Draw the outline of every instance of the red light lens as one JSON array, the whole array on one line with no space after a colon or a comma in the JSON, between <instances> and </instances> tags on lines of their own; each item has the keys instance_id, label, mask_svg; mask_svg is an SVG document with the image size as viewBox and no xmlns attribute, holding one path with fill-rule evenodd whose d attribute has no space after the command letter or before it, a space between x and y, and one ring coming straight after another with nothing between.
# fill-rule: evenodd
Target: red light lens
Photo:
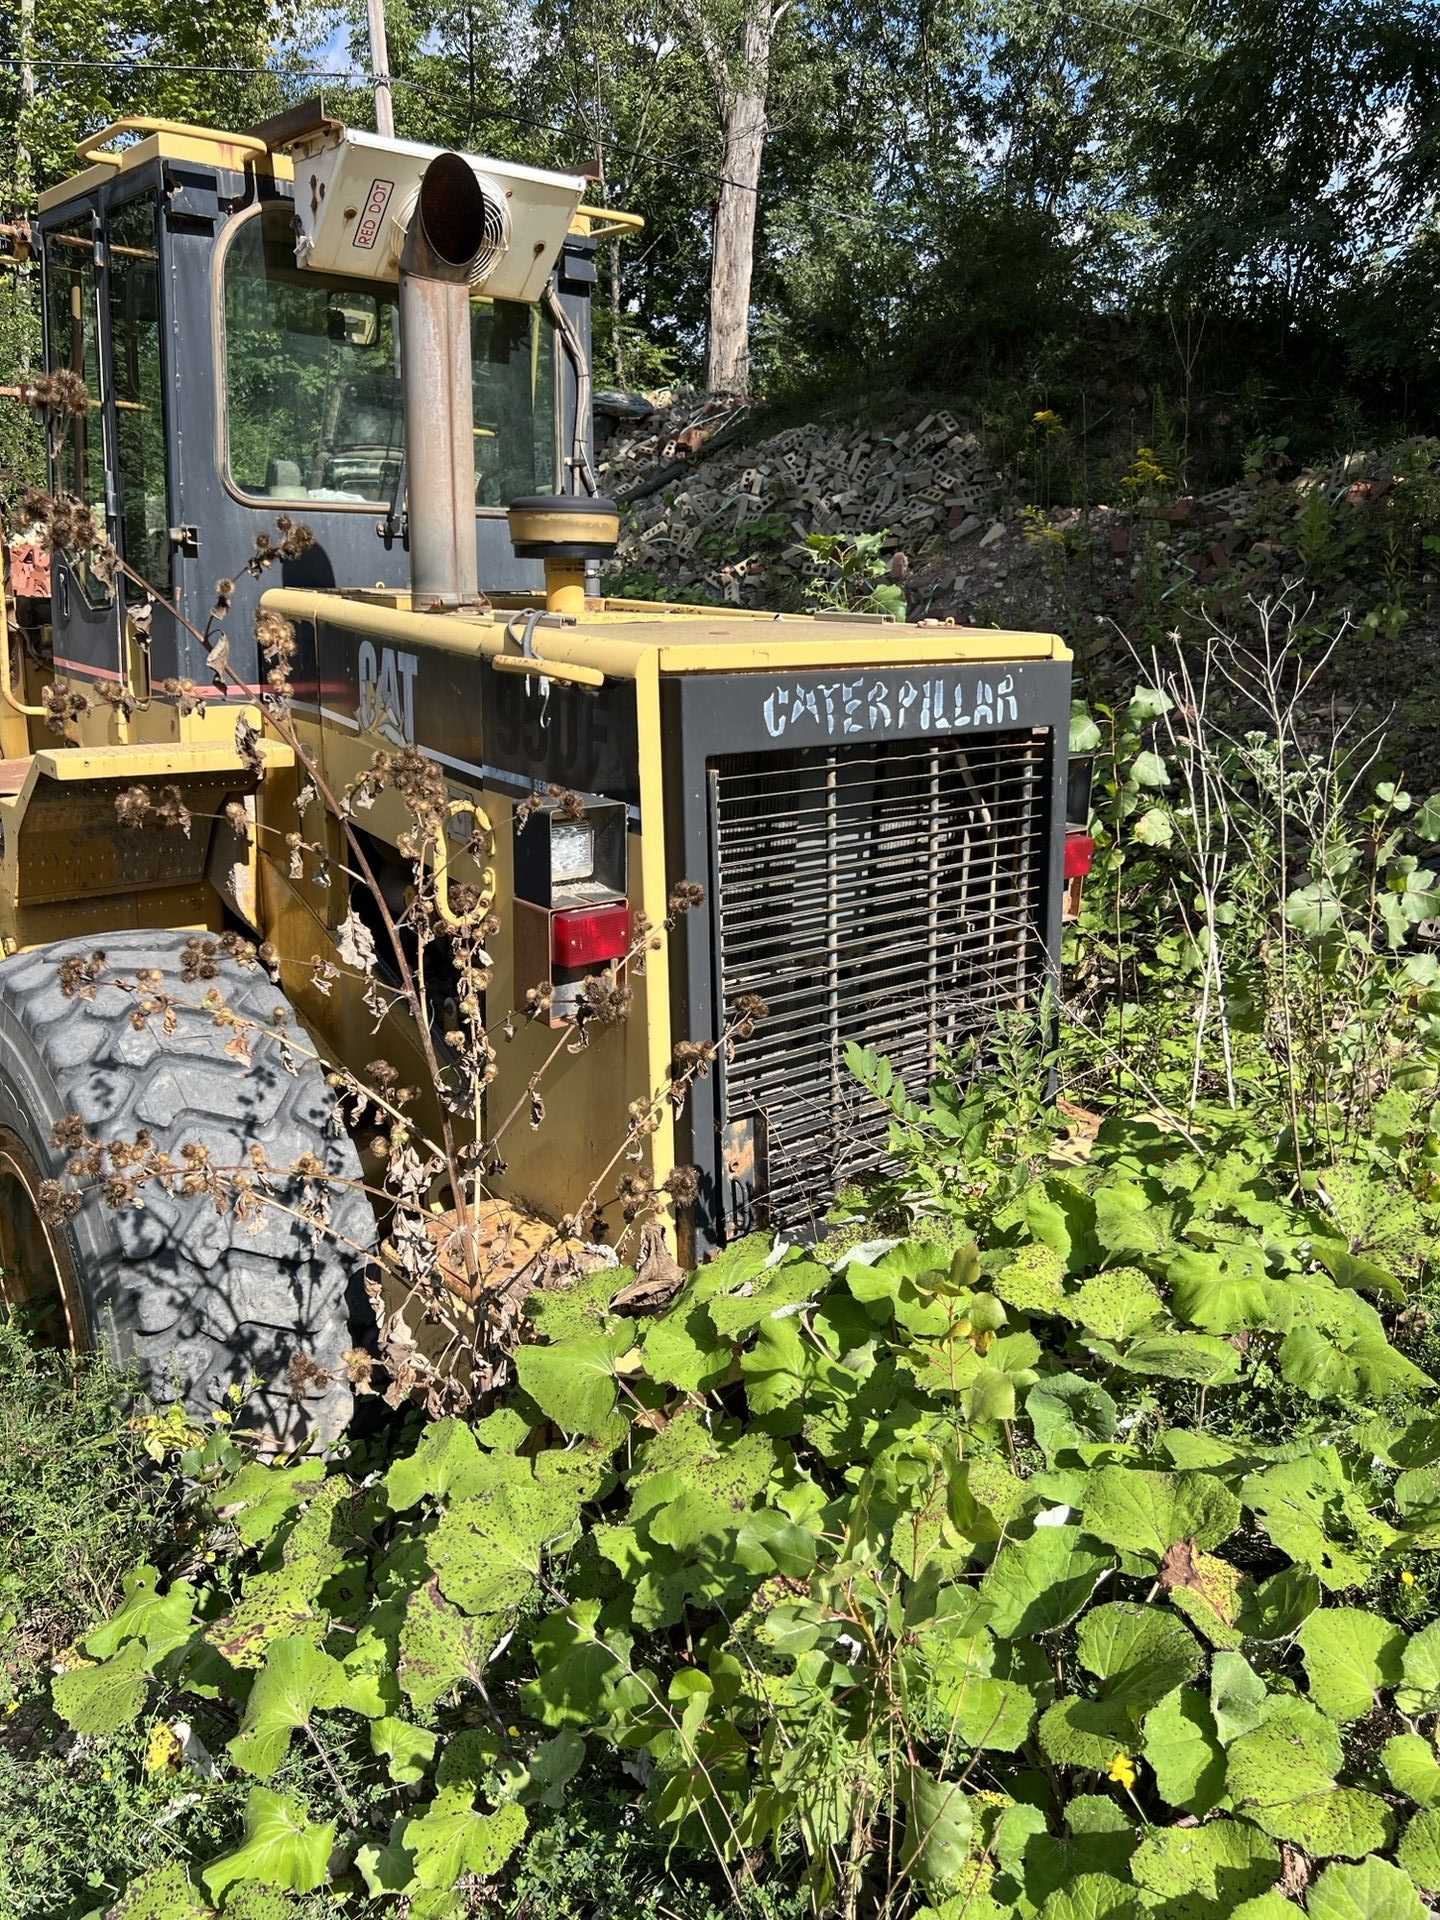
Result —
<instances>
[{"instance_id":1,"label":"red light lens","mask_svg":"<svg viewBox=\"0 0 1440 1920\"><path fill-rule=\"evenodd\" d=\"M1093 867L1095 844L1092 835L1078 832L1069 832L1066 837L1064 860L1064 876L1066 880L1086 877Z\"/></svg>"},{"instance_id":2,"label":"red light lens","mask_svg":"<svg viewBox=\"0 0 1440 1920\"><path fill-rule=\"evenodd\" d=\"M609 961L625 955L630 943L630 908L624 901L591 908L566 909L553 913L551 959L554 967L579 967Z\"/></svg>"}]
</instances>

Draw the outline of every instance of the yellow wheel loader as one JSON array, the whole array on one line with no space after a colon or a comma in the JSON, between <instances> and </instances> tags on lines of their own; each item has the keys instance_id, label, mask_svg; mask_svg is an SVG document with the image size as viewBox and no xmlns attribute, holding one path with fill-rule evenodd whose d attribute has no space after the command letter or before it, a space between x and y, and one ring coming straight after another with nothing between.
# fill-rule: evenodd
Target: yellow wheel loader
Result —
<instances>
[{"instance_id":1,"label":"yellow wheel loader","mask_svg":"<svg viewBox=\"0 0 1440 1920\"><path fill-rule=\"evenodd\" d=\"M385 986L385 922L402 919L420 873L438 927L470 942L454 987L432 942L432 996L476 994L496 1055L465 1125L480 1136L504 1120L504 1146L464 1161L527 1248L579 1220L589 1238L624 1235L617 1168L665 1200L653 1224L682 1263L755 1229L815 1235L838 1189L884 1167L888 1122L845 1065L851 1044L884 1054L913 1091L1002 1010L1033 1002L1056 968L1065 870L1069 653L1047 634L629 602L600 591L619 513L598 491L590 453L589 305L596 248L618 217L583 204L583 179L350 130L311 102L245 134L132 119L83 143L77 175L45 193L31 241L42 281L54 499L49 594L14 599L0 658L0 1283L74 1343L102 1343L200 1406L247 1377L275 1430L337 1429L349 1406L343 1358L366 1302L367 1251L390 1232L348 1093L382 1056L430 1112L451 1008L419 1032L411 1003ZM220 1206L203 1170L258 1153L331 1185L327 1231L310 1205ZM137 1139L193 1171L107 1200L105 1144ZM375 766L422 768L438 830L417 846L415 813ZM622 971L628 1015L569 1036ZM304 1037L303 1047L246 1051L236 1021ZM120 565L97 565L85 526L99 529ZM544 1125L507 1124L541 1090ZM355 964L357 942L380 952L379 975Z\"/></svg>"}]
</instances>

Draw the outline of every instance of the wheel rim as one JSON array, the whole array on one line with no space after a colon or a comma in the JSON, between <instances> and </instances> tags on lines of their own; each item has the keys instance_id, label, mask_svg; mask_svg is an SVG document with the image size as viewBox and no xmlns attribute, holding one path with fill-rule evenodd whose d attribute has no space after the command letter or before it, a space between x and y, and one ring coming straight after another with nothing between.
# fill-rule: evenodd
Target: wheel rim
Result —
<instances>
[{"instance_id":1,"label":"wheel rim","mask_svg":"<svg viewBox=\"0 0 1440 1920\"><path fill-rule=\"evenodd\" d=\"M32 1337L44 1344L78 1352L88 1345L88 1332L71 1256L61 1231L43 1220L37 1198L43 1176L25 1144L9 1129L0 1128L0 1304L9 1312L22 1316Z\"/></svg>"}]
</instances>

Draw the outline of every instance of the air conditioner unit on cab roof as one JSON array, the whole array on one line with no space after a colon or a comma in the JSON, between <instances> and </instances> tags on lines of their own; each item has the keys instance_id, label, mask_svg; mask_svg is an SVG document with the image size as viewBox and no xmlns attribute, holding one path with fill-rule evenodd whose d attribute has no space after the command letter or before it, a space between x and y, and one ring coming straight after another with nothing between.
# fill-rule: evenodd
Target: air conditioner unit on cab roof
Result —
<instances>
[{"instance_id":1,"label":"air conditioner unit on cab roof","mask_svg":"<svg viewBox=\"0 0 1440 1920\"><path fill-rule=\"evenodd\" d=\"M351 129L339 129L299 142L293 149L298 265L311 271L396 282L405 236L425 169L442 149ZM488 199L498 212L494 235L477 264L476 283L487 297L532 303L542 295L587 184L584 178L466 154Z\"/></svg>"}]
</instances>

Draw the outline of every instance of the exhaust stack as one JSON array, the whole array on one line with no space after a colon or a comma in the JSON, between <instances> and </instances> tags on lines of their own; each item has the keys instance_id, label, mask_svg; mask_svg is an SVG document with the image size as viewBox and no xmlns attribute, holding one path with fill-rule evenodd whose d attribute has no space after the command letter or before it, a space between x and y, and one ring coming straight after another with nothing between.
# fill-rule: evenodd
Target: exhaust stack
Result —
<instances>
[{"instance_id":1,"label":"exhaust stack","mask_svg":"<svg viewBox=\"0 0 1440 1920\"><path fill-rule=\"evenodd\" d=\"M454 152L442 152L429 162L422 179L400 257L399 306L412 598L417 610L474 606L479 598L475 514L476 477L473 424L470 291L482 255L493 245L496 223L504 211L492 207L472 166Z\"/></svg>"}]
</instances>

